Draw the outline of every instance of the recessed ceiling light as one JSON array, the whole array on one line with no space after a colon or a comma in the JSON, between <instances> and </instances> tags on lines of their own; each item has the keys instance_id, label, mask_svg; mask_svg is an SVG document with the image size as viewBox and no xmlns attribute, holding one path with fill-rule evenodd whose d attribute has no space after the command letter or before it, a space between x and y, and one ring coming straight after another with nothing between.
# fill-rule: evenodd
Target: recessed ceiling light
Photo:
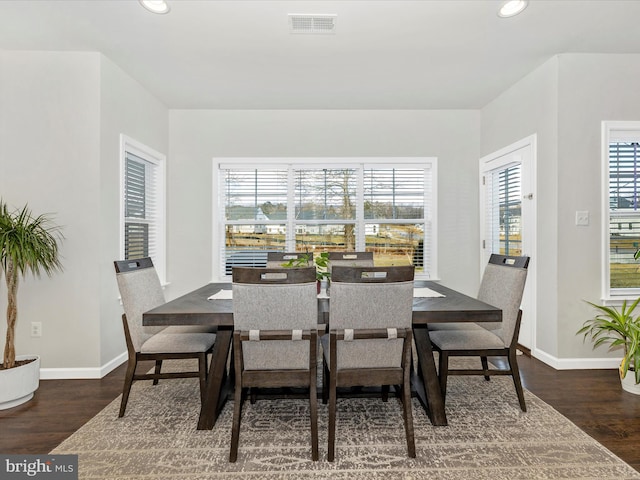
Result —
<instances>
[{"instance_id":1,"label":"recessed ceiling light","mask_svg":"<svg viewBox=\"0 0 640 480\"><path fill-rule=\"evenodd\" d=\"M140 4L145 8L150 11L157 14L165 14L169 12L170 8L168 4L165 0L139 0Z\"/></svg>"},{"instance_id":2,"label":"recessed ceiling light","mask_svg":"<svg viewBox=\"0 0 640 480\"><path fill-rule=\"evenodd\" d=\"M526 0L509 0L503 4L498 13L498 16L506 18L514 16L520 13L527 7L528 1Z\"/></svg>"}]
</instances>

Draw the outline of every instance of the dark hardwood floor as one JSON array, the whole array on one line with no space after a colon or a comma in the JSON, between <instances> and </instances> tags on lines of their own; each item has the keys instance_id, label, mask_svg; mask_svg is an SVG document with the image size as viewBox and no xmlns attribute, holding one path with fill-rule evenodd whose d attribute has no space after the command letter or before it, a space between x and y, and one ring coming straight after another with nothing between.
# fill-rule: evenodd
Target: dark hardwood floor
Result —
<instances>
[{"instance_id":1,"label":"dark hardwood floor","mask_svg":"<svg viewBox=\"0 0 640 480\"><path fill-rule=\"evenodd\" d=\"M525 356L518 356L524 387L555 408L583 430L640 472L640 397L622 391L616 370L557 371L538 361ZM33 400L21 406L0 412L0 454L42 454L50 451L79 428L121 393L125 366L121 366L101 380L42 380Z\"/></svg>"}]
</instances>

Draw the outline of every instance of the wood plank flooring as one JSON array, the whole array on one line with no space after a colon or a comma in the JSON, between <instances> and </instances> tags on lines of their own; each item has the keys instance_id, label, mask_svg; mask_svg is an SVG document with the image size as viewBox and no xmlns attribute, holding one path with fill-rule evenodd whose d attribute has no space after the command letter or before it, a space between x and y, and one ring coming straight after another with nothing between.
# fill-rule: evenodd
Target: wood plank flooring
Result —
<instances>
[{"instance_id":1,"label":"wood plank flooring","mask_svg":"<svg viewBox=\"0 0 640 480\"><path fill-rule=\"evenodd\" d=\"M524 356L518 356L524 387L549 404L622 459L640 472L640 397L621 390L616 370L557 371L537 360ZM46 454L74 432L120 394L124 375L124 365L100 380L42 380L33 400L21 406L0 412L0 454Z\"/></svg>"}]
</instances>

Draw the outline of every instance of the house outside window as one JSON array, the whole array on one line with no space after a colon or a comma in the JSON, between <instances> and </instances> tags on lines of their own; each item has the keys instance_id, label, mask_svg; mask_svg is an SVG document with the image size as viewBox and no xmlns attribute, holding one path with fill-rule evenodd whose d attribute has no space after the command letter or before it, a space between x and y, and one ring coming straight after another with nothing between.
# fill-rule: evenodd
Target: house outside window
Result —
<instances>
[{"instance_id":1,"label":"house outside window","mask_svg":"<svg viewBox=\"0 0 640 480\"><path fill-rule=\"evenodd\" d=\"M120 259L133 259L145 257L151 257L160 278L164 284L166 278L165 267L165 156L134 140L122 135L121 140L121 245Z\"/></svg>"},{"instance_id":2,"label":"house outside window","mask_svg":"<svg viewBox=\"0 0 640 480\"><path fill-rule=\"evenodd\" d=\"M603 122L603 169L606 186L603 190L607 193L603 199L603 210L607 216L605 223L606 246L604 268L604 298L629 297L637 298L640 294L640 264L633 256L640 246L640 122Z\"/></svg>"},{"instance_id":3,"label":"house outside window","mask_svg":"<svg viewBox=\"0 0 640 480\"><path fill-rule=\"evenodd\" d=\"M297 163L284 163L276 159L248 159L218 160L219 217L213 222L220 225L220 276L229 277L233 266L266 266L267 251L291 251L320 253L327 251L373 251L377 265L415 265L417 278L436 278L435 240L435 198L436 158L403 158L399 159L311 159Z\"/></svg>"}]
</instances>

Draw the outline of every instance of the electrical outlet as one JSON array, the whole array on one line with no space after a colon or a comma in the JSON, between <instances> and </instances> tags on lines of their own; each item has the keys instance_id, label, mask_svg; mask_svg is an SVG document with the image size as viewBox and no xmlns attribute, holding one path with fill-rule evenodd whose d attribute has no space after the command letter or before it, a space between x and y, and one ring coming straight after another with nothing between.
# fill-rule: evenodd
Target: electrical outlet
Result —
<instances>
[{"instance_id":1,"label":"electrical outlet","mask_svg":"<svg viewBox=\"0 0 640 480\"><path fill-rule=\"evenodd\" d=\"M42 335L42 323L40 322L31 322L31 337L41 337Z\"/></svg>"},{"instance_id":2,"label":"electrical outlet","mask_svg":"<svg viewBox=\"0 0 640 480\"><path fill-rule=\"evenodd\" d=\"M578 226L588 226L589 224L589 211L576 211L575 224Z\"/></svg>"}]
</instances>

